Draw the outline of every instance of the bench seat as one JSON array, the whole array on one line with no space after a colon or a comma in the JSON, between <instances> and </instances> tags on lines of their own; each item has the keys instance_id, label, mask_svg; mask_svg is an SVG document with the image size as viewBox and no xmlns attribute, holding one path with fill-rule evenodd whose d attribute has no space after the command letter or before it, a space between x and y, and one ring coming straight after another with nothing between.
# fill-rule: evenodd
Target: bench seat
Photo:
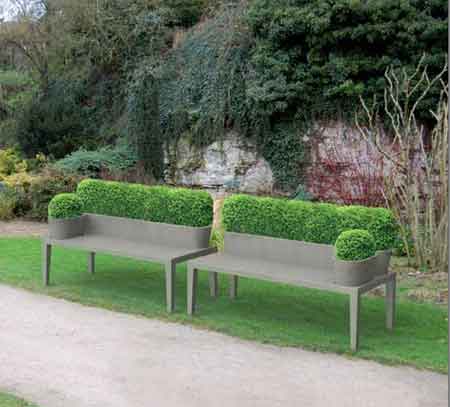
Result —
<instances>
[{"instance_id":1,"label":"bench seat","mask_svg":"<svg viewBox=\"0 0 450 407\"><path fill-rule=\"evenodd\" d=\"M245 277L285 284L336 292L349 295L350 299L350 342L352 351L356 351L358 346L360 299L361 295L380 285L386 285L386 326L389 330L393 330L395 307L395 293L396 277L395 273L388 273L379 275L359 286L345 286L336 283L334 264L334 246L329 246L260 236L240 234L226 232L224 252L210 254L200 258L193 259L188 262L188 292L187 311L190 316L195 312L196 298L197 274L199 270L209 271L210 289L212 296L218 296L218 273L230 275L230 297L234 298L237 294L238 277Z\"/></svg>"},{"instance_id":2,"label":"bench seat","mask_svg":"<svg viewBox=\"0 0 450 407\"><path fill-rule=\"evenodd\" d=\"M182 261L192 253L193 249L163 246L150 243L133 241L119 238L101 235L85 235L68 239L59 240L47 238L47 244L54 245L100 253L105 253L113 255L133 258L147 261L164 262L170 259L180 261Z\"/></svg>"},{"instance_id":3,"label":"bench seat","mask_svg":"<svg viewBox=\"0 0 450 407\"><path fill-rule=\"evenodd\" d=\"M393 273L389 273L383 276L380 276L369 282L357 287L348 287L333 283L334 276L334 272L328 269L313 268L309 267L295 266L291 264L285 264L264 260L238 257L229 255L222 253L215 253L189 261L189 265L198 270L207 270L211 272L227 274L243 277L253 278L273 282L295 285L302 287L320 289L348 294L356 290L362 293L366 292L374 287L382 284L393 277Z\"/></svg>"},{"instance_id":4,"label":"bench seat","mask_svg":"<svg viewBox=\"0 0 450 407\"><path fill-rule=\"evenodd\" d=\"M267 260L252 258L245 258L231 255L224 253L216 253L211 255L191 261L190 264L197 269L229 274L246 277L253 277L259 279L275 282L283 282L289 284L303 286L312 286L316 288L331 289L338 287L332 283L334 274L332 270L299 266Z\"/></svg>"}]
</instances>

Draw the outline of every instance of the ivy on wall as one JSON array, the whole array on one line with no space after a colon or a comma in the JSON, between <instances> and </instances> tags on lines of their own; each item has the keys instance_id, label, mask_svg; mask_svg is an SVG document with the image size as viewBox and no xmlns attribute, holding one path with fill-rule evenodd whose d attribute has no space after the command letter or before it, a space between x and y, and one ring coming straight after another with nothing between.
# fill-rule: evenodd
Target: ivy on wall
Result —
<instances>
[{"instance_id":1,"label":"ivy on wall","mask_svg":"<svg viewBox=\"0 0 450 407\"><path fill-rule=\"evenodd\" d=\"M134 73L133 78L129 84L129 92L127 108L128 118L128 126L129 138L133 141L136 148L138 164L144 170L146 174L152 176L157 180L162 179L164 171L164 164L163 143L161 135L160 123L159 119L160 115L159 102L159 82L152 71L144 65L144 67L138 68Z\"/></svg>"},{"instance_id":2,"label":"ivy on wall","mask_svg":"<svg viewBox=\"0 0 450 407\"><path fill-rule=\"evenodd\" d=\"M271 119L270 115L257 105L249 92L249 84L254 73L251 63L251 54L253 45L253 38L243 19L246 12L245 6L233 4L222 8L215 18L211 18L189 33L178 47L174 49L161 69L161 122L164 138L168 142L176 142L183 135L188 136L194 146L201 148L219 139L230 129L236 130L241 137L251 140L255 143L259 151L270 163L279 187L283 189L291 189L297 186L301 170L301 164L305 157L301 134L297 125L290 123L281 124Z\"/></svg>"}]
</instances>

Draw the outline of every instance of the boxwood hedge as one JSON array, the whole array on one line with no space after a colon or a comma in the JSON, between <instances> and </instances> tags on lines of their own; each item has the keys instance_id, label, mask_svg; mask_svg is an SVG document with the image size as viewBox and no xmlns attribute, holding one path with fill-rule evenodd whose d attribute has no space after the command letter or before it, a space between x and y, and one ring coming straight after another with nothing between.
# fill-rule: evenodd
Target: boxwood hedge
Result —
<instances>
[{"instance_id":1,"label":"boxwood hedge","mask_svg":"<svg viewBox=\"0 0 450 407\"><path fill-rule=\"evenodd\" d=\"M226 231L240 233L255 234L316 243L334 244L339 235L344 231L352 229L363 229L369 231L374 238L377 250L382 250L394 247L398 234L397 224L391 212L383 208L370 208L359 206L341 206L337 205L271 198L262 198L245 195L236 195L226 198L223 209L223 224Z\"/></svg>"},{"instance_id":2,"label":"boxwood hedge","mask_svg":"<svg viewBox=\"0 0 450 407\"><path fill-rule=\"evenodd\" d=\"M353 229L342 232L339 236L335 244L336 252L336 257L341 260L356 261L367 259L375 255L376 247L375 239L373 237L367 230L357 229Z\"/></svg>"},{"instance_id":3,"label":"boxwood hedge","mask_svg":"<svg viewBox=\"0 0 450 407\"><path fill-rule=\"evenodd\" d=\"M211 197L207 192L176 188L157 186L152 187L143 185L99 180L84 180L78 185L77 195L82 201L84 212L112 216L123 217L165 223L197 227L207 226L211 225L213 217L213 202Z\"/></svg>"},{"instance_id":4,"label":"boxwood hedge","mask_svg":"<svg viewBox=\"0 0 450 407\"><path fill-rule=\"evenodd\" d=\"M83 212L83 204L80 198L76 194L70 193L63 193L55 196L50 202L48 206L48 212L49 218L54 219L65 219L74 218L80 216Z\"/></svg>"}]
</instances>

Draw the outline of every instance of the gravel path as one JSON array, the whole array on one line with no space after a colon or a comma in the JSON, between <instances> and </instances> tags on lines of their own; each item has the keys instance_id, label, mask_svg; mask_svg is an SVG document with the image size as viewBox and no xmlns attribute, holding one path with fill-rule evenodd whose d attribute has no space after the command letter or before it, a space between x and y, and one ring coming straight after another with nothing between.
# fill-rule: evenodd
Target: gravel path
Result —
<instances>
[{"instance_id":1,"label":"gravel path","mask_svg":"<svg viewBox=\"0 0 450 407\"><path fill-rule=\"evenodd\" d=\"M0 285L0 388L35 402L42 407L235 407L299 407L354 407L379 406L412 407L447 407L447 376L405 367L389 367L366 361L352 360L332 354L324 354L289 348L280 348L243 341L215 333L195 329L187 326L146 319L84 306Z\"/></svg>"},{"instance_id":2,"label":"gravel path","mask_svg":"<svg viewBox=\"0 0 450 407\"><path fill-rule=\"evenodd\" d=\"M42 223L29 221L19 220L7 221L9 222L0 221L0 236L41 236L47 232L47 223Z\"/></svg>"}]
</instances>

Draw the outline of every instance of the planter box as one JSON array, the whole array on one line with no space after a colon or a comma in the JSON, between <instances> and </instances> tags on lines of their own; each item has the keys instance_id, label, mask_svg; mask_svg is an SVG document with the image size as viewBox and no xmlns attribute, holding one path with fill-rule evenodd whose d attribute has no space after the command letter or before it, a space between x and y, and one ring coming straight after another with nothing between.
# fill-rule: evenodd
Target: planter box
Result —
<instances>
[{"instance_id":1,"label":"planter box","mask_svg":"<svg viewBox=\"0 0 450 407\"><path fill-rule=\"evenodd\" d=\"M139 220L92 214L84 214L82 217L62 220L49 219L49 235L43 242L43 264L42 268L44 284L49 284L51 249L52 245L56 245L84 250L89 253L88 262L88 269L90 273L94 273L95 265L95 253L99 252L149 261L163 263L166 271L166 287L167 309L170 312L174 310L175 303L174 296L176 269L178 263L214 252L217 250L209 247L209 243L211 232L211 227L192 227L151 222Z\"/></svg>"},{"instance_id":2,"label":"planter box","mask_svg":"<svg viewBox=\"0 0 450 407\"><path fill-rule=\"evenodd\" d=\"M360 261L347 261L336 259L335 268L335 282L339 285L352 287L353 286L359 286L368 282L374 278L377 261L377 256L376 256Z\"/></svg>"},{"instance_id":3,"label":"planter box","mask_svg":"<svg viewBox=\"0 0 450 407\"><path fill-rule=\"evenodd\" d=\"M376 254L376 259L374 268L375 272L375 276L380 276L384 275L388 273L389 269L390 260L392 255L392 251L390 250L384 250L382 251L377 251Z\"/></svg>"},{"instance_id":4,"label":"planter box","mask_svg":"<svg viewBox=\"0 0 450 407\"><path fill-rule=\"evenodd\" d=\"M62 240L73 238L84 234L84 217L82 216L74 218L66 219L49 219L49 236L51 239Z\"/></svg>"}]
</instances>

